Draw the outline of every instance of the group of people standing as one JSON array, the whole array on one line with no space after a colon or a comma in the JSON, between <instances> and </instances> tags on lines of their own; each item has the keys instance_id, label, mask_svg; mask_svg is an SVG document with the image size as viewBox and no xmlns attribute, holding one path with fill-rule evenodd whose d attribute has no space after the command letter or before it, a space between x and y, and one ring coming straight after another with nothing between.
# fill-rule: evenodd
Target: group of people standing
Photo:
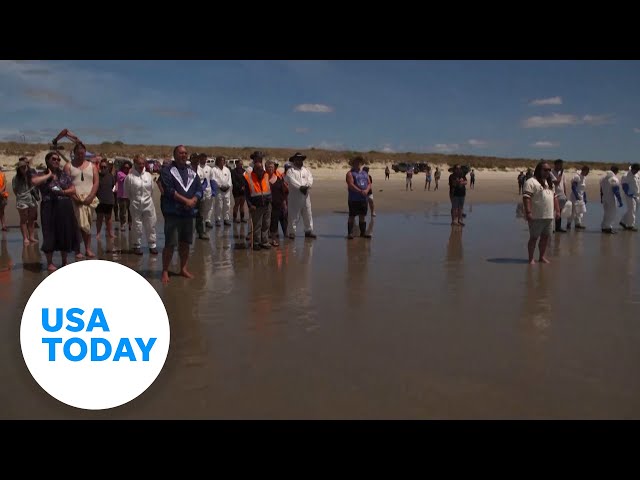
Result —
<instances>
[{"instance_id":1,"label":"group of people standing","mask_svg":"<svg viewBox=\"0 0 640 480\"><path fill-rule=\"evenodd\" d=\"M530 177L526 179L521 187L519 178L519 193L523 194L524 215L529 224L530 238L528 244L529 263L535 264L534 255L536 244L539 252L538 262L549 263L546 252L551 232L564 233L571 229L573 225L576 230L584 230L586 227L583 222L587 202L586 179L590 171L589 166L584 166L571 177L568 191L565 179L564 162L559 158L552 165L544 160L538 164ZM601 224L601 233L610 234L617 233L614 226L617 209L626 205L627 209L619 223L622 229L635 232L639 230L635 225L637 208L640 191L640 164L634 162L622 179L618 178L619 167L613 165L599 182L600 198L603 208L603 218ZM562 217L567 218L566 229L562 227Z\"/></svg>"}]
</instances>

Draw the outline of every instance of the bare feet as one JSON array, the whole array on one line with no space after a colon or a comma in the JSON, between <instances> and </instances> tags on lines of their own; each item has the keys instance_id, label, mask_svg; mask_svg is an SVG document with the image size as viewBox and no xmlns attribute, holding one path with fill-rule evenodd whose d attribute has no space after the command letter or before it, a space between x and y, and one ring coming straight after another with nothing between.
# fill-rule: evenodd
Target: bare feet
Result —
<instances>
[{"instance_id":1,"label":"bare feet","mask_svg":"<svg viewBox=\"0 0 640 480\"><path fill-rule=\"evenodd\" d=\"M26 246L30 245L31 241L28 239L24 239L23 241L23 245Z\"/></svg>"},{"instance_id":2,"label":"bare feet","mask_svg":"<svg viewBox=\"0 0 640 480\"><path fill-rule=\"evenodd\" d=\"M75 257L77 260L81 260L84 259L84 255L80 252L76 253Z\"/></svg>"},{"instance_id":3,"label":"bare feet","mask_svg":"<svg viewBox=\"0 0 640 480\"><path fill-rule=\"evenodd\" d=\"M537 260L541 263L549 264L551 263L546 257L542 257Z\"/></svg>"},{"instance_id":4,"label":"bare feet","mask_svg":"<svg viewBox=\"0 0 640 480\"><path fill-rule=\"evenodd\" d=\"M38 240L35 238L30 238L29 240L33 243L38 243Z\"/></svg>"},{"instance_id":5,"label":"bare feet","mask_svg":"<svg viewBox=\"0 0 640 480\"><path fill-rule=\"evenodd\" d=\"M466 224L461 221L460 221L457 223L461 226L466 226L464 225Z\"/></svg>"},{"instance_id":6,"label":"bare feet","mask_svg":"<svg viewBox=\"0 0 640 480\"><path fill-rule=\"evenodd\" d=\"M452 221L451 224L453 226L458 225L458 222L456 221Z\"/></svg>"},{"instance_id":7,"label":"bare feet","mask_svg":"<svg viewBox=\"0 0 640 480\"><path fill-rule=\"evenodd\" d=\"M115 238L115 235L111 232L107 233L106 234L106 238Z\"/></svg>"},{"instance_id":8,"label":"bare feet","mask_svg":"<svg viewBox=\"0 0 640 480\"><path fill-rule=\"evenodd\" d=\"M53 272L53 271L57 270L57 267L53 264L49 264L47 268L47 269L49 272Z\"/></svg>"},{"instance_id":9,"label":"bare feet","mask_svg":"<svg viewBox=\"0 0 640 480\"><path fill-rule=\"evenodd\" d=\"M88 250L87 248L86 253L87 258L95 258L95 254L90 250Z\"/></svg>"},{"instance_id":10,"label":"bare feet","mask_svg":"<svg viewBox=\"0 0 640 480\"><path fill-rule=\"evenodd\" d=\"M163 285L167 285L169 282L169 275L168 271L162 271L161 280L161 281Z\"/></svg>"},{"instance_id":11,"label":"bare feet","mask_svg":"<svg viewBox=\"0 0 640 480\"><path fill-rule=\"evenodd\" d=\"M537 262L533 259L530 259L529 261L529 265L535 265L536 263Z\"/></svg>"},{"instance_id":12,"label":"bare feet","mask_svg":"<svg viewBox=\"0 0 640 480\"><path fill-rule=\"evenodd\" d=\"M186 267L181 270L180 275L184 277L189 279L193 279L194 277L194 275L189 272L186 268Z\"/></svg>"}]
</instances>

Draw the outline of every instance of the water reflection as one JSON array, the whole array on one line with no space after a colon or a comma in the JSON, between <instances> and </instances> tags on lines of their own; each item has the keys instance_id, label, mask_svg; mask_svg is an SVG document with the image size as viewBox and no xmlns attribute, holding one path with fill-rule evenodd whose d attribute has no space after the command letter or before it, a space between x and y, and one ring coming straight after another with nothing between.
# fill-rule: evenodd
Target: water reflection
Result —
<instances>
[{"instance_id":1,"label":"water reflection","mask_svg":"<svg viewBox=\"0 0 640 480\"><path fill-rule=\"evenodd\" d=\"M522 318L525 330L530 333L534 333L539 338L546 338L549 329L551 325L552 311L550 294L551 290L551 283L555 272L550 268L541 265L534 268L526 268L525 275L523 299L523 309Z\"/></svg>"},{"instance_id":2,"label":"water reflection","mask_svg":"<svg viewBox=\"0 0 640 480\"><path fill-rule=\"evenodd\" d=\"M359 316L364 305L368 297L368 267L371 251L371 240L361 237L356 237L354 240L345 240L347 265L345 291L347 308L351 315Z\"/></svg>"}]
</instances>

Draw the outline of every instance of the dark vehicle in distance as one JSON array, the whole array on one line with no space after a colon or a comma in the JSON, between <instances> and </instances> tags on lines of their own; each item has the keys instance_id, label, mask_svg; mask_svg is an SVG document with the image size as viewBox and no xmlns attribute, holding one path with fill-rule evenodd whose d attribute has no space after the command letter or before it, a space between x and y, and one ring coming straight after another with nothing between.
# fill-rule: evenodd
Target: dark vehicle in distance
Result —
<instances>
[{"instance_id":1,"label":"dark vehicle in distance","mask_svg":"<svg viewBox=\"0 0 640 480\"><path fill-rule=\"evenodd\" d=\"M397 173L400 172L405 173L410 166L413 166L414 170L414 173L421 173L425 172L430 169L429 164L421 162L413 164L409 163L401 162L400 163L391 165L392 170Z\"/></svg>"}]
</instances>

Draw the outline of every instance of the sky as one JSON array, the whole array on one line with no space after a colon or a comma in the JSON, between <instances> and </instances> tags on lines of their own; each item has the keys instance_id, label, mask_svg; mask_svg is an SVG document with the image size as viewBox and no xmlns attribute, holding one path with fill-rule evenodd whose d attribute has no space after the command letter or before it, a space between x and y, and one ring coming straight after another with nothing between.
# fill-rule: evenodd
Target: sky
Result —
<instances>
[{"instance_id":1,"label":"sky","mask_svg":"<svg viewBox=\"0 0 640 480\"><path fill-rule=\"evenodd\" d=\"M632 61L402 60L254 60L176 60L22 61L0 60L0 141L49 142L63 127L72 130L87 144L118 141L130 144L145 144L347 150L361 151L454 153L485 156L563 159L570 161L637 162L640 158L640 61Z\"/></svg>"}]
</instances>

